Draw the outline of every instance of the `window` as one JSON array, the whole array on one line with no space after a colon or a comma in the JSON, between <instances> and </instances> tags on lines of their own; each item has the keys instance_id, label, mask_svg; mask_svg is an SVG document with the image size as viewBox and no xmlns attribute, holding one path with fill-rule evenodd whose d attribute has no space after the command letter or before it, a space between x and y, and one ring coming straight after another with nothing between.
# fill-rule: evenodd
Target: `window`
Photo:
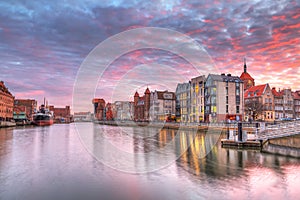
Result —
<instances>
[{"instance_id":1,"label":"window","mask_svg":"<svg viewBox=\"0 0 300 200\"><path fill-rule=\"evenodd\" d=\"M240 104L240 96L236 96L236 104Z\"/></svg>"},{"instance_id":2,"label":"window","mask_svg":"<svg viewBox=\"0 0 300 200\"><path fill-rule=\"evenodd\" d=\"M228 104L228 96L226 96L226 104Z\"/></svg>"},{"instance_id":3,"label":"window","mask_svg":"<svg viewBox=\"0 0 300 200\"><path fill-rule=\"evenodd\" d=\"M240 113L240 107L238 106L236 106L236 113Z\"/></svg>"},{"instance_id":4,"label":"window","mask_svg":"<svg viewBox=\"0 0 300 200\"><path fill-rule=\"evenodd\" d=\"M226 88L226 95L228 95L228 85Z\"/></svg>"},{"instance_id":5,"label":"window","mask_svg":"<svg viewBox=\"0 0 300 200\"><path fill-rule=\"evenodd\" d=\"M228 105L226 105L226 113L228 113L228 109L229 111L228 106Z\"/></svg>"}]
</instances>

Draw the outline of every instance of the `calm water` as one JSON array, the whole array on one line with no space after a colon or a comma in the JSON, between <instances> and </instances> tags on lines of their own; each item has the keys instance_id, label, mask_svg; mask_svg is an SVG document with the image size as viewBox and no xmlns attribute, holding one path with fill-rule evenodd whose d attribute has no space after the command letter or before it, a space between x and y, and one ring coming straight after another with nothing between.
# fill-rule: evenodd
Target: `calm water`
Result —
<instances>
[{"instance_id":1,"label":"calm water","mask_svg":"<svg viewBox=\"0 0 300 200\"><path fill-rule=\"evenodd\" d=\"M89 123L80 123L76 124L58 124L48 127L35 127L0 129L0 199L157 199L280 199L297 199L300 195L300 160L252 151L241 151L222 149L218 141L220 137L219 133L197 133L185 131L165 130L124 127L102 126Z\"/></svg>"}]
</instances>

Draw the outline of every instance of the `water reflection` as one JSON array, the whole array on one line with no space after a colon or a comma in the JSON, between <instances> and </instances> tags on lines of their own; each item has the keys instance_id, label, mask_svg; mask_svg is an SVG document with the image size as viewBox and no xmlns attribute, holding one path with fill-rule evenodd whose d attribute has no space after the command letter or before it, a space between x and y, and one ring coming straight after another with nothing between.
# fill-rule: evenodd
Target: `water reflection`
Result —
<instances>
[{"instance_id":1,"label":"water reflection","mask_svg":"<svg viewBox=\"0 0 300 200\"><path fill-rule=\"evenodd\" d=\"M162 195L174 195L179 199L232 199L241 198L268 199L273 198L296 199L300 194L298 187L300 183L300 160L271 154L267 154L256 151L246 151L221 148L220 142L214 145L215 141L221 139L218 133L180 131L168 129L163 130L139 127L124 127L100 126L87 123L73 125L55 125L48 127L34 127L7 129L0 129L0 199L26 199L23 194L41 196L50 195L49 199L57 199L52 195L71 191L75 193L70 198L79 192L84 194L88 191L116 194L129 199L132 194L142 195L137 191L148 191L150 197L158 198ZM128 174L111 168L104 162L99 162L90 155L101 152L101 161L109 160L120 165L124 163L136 168L152 169L159 164L163 164L164 167L145 174ZM121 155L110 150L116 150L123 152ZM80 140L75 129L80 130ZM178 198L179 193L184 197Z\"/></svg>"}]
</instances>

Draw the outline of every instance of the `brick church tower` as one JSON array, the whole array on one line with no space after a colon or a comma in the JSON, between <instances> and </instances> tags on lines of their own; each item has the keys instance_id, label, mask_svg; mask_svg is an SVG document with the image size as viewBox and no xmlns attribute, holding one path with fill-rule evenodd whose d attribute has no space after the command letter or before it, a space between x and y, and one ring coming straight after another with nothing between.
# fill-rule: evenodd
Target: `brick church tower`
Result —
<instances>
[{"instance_id":1,"label":"brick church tower","mask_svg":"<svg viewBox=\"0 0 300 200\"><path fill-rule=\"evenodd\" d=\"M240 78L244 83L244 90L246 90L253 86L255 86L255 82L254 80L251 76L247 71L246 59L244 57L244 71L241 75Z\"/></svg>"}]
</instances>

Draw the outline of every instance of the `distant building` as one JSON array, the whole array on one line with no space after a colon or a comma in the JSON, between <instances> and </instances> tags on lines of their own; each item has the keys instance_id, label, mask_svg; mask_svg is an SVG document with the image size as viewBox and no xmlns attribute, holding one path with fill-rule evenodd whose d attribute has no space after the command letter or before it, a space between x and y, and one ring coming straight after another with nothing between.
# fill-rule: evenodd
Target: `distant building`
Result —
<instances>
[{"instance_id":1,"label":"distant building","mask_svg":"<svg viewBox=\"0 0 300 200\"><path fill-rule=\"evenodd\" d=\"M150 121L168 121L175 120L176 118L175 113L176 101L176 97L174 92L164 91L155 91L150 93Z\"/></svg>"},{"instance_id":2,"label":"distant building","mask_svg":"<svg viewBox=\"0 0 300 200\"><path fill-rule=\"evenodd\" d=\"M129 101L117 101L113 104L115 104L116 110L116 115L115 120L133 120L134 110L134 103Z\"/></svg>"},{"instance_id":3,"label":"distant building","mask_svg":"<svg viewBox=\"0 0 300 200\"><path fill-rule=\"evenodd\" d=\"M52 110L54 114L54 118L55 122L63 122L70 123L72 121L72 117L73 117L71 114L70 106L66 106L65 108L57 108L52 105L48 107L51 112Z\"/></svg>"},{"instance_id":4,"label":"distant building","mask_svg":"<svg viewBox=\"0 0 300 200\"><path fill-rule=\"evenodd\" d=\"M135 93L134 98L134 120L137 121L149 121L149 117L150 101L150 91L148 87L143 94L145 95L140 97L138 92Z\"/></svg>"},{"instance_id":5,"label":"distant building","mask_svg":"<svg viewBox=\"0 0 300 200\"><path fill-rule=\"evenodd\" d=\"M252 78L250 74L247 71L246 59L244 59L244 72L241 74L240 79L243 81L244 85L244 90L246 90L250 88L251 87L255 86L255 83L254 78Z\"/></svg>"},{"instance_id":6,"label":"distant building","mask_svg":"<svg viewBox=\"0 0 300 200\"><path fill-rule=\"evenodd\" d=\"M37 101L33 99L15 99L14 102L14 115L17 116L20 114L24 113L26 117L26 119L32 121L33 119L33 115L35 112L37 108Z\"/></svg>"},{"instance_id":7,"label":"distant building","mask_svg":"<svg viewBox=\"0 0 300 200\"><path fill-rule=\"evenodd\" d=\"M274 121L275 117L274 106L274 97L271 89L269 85L270 84L262 84L264 85L259 85L248 88L245 92L244 97L245 101L245 105L249 105L250 102L257 102L262 105L261 110L261 114L258 115L254 120Z\"/></svg>"},{"instance_id":8,"label":"distant building","mask_svg":"<svg viewBox=\"0 0 300 200\"><path fill-rule=\"evenodd\" d=\"M5 85L3 81L0 81L0 121L4 121L13 119L13 114L14 100L14 96L13 96Z\"/></svg>"},{"instance_id":9,"label":"distant building","mask_svg":"<svg viewBox=\"0 0 300 200\"><path fill-rule=\"evenodd\" d=\"M231 74L220 74L222 75L209 74L206 80L205 89L205 122L218 122L233 121L231 120L238 121L242 121L243 117L243 91L244 93L243 86L243 81L237 76L231 76Z\"/></svg>"},{"instance_id":10,"label":"distant building","mask_svg":"<svg viewBox=\"0 0 300 200\"><path fill-rule=\"evenodd\" d=\"M176 89L176 115L177 121L184 122L182 123L186 123L190 122L190 117L191 99L191 82L186 82L188 83L178 83Z\"/></svg>"},{"instance_id":11,"label":"distant building","mask_svg":"<svg viewBox=\"0 0 300 200\"><path fill-rule=\"evenodd\" d=\"M191 105L190 114L190 122L198 123L204 121L204 100L205 94L204 96L205 82L205 76L203 75L191 79L191 100L190 107Z\"/></svg>"},{"instance_id":12,"label":"distant building","mask_svg":"<svg viewBox=\"0 0 300 200\"><path fill-rule=\"evenodd\" d=\"M104 120L105 114L105 101L104 99L95 98L92 102L94 106L94 115L97 120Z\"/></svg>"},{"instance_id":13,"label":"distant building","mask_svg":"<svg viewBox=\"0 0 300 200\"><path fill-rule=\"evenodd\" d=\"M114 114L113 116L112 105L111 103L107 103L105 107L104 118L105 120L109 120L110 121L115 119Z\"/></svg>"},{"instance_id":14,"label":"distant building","mask_svg":"<svg viewBox=\"0 0 300 200\"><path fill-rule=\"evenodd\" d=\"M292 95L293 93L294 107L294 118L300 118L300 90L293 92Z\"/></svg>"},{"instance_id":15,"label":"distant building","mask_svg":"<svg viewBox=\"0 0 300 200\"><path fill-rule=\"evenodd\" d=\"M92 121L92 113L90 112L76 112L74 113L74 117L73 117L75 122L88 122Z\"/></svg>"}]
</instances>

